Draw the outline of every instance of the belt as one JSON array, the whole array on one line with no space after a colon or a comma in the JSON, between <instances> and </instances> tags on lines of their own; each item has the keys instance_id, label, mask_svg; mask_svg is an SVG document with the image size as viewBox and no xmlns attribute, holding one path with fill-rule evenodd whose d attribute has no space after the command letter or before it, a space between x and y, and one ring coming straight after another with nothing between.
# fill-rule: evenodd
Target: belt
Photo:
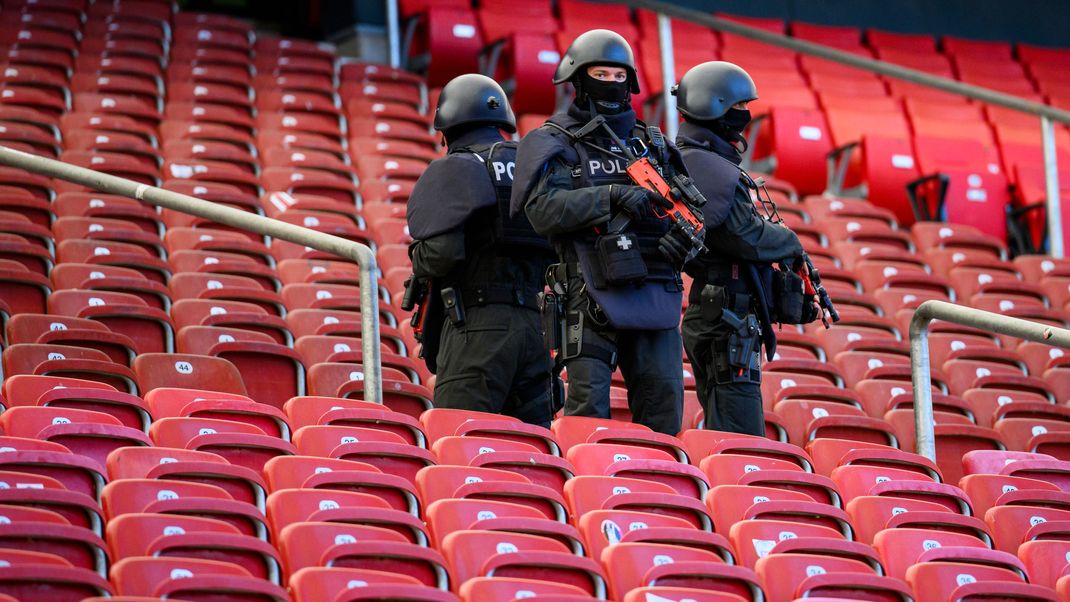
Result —
<instances>
[{"instance_id":1,"label":"belt","mask_svg":"<svg viewBox=\"0 0 1070 602\"><path fill-rule=\"evenodd\" d=\"M521 289L509 287L476 287L461 290L462 301L465 307L469 307L494 304L512 305L531 309L538 310L538 292L530 291L526 292Z\"/></svg>"}]
</instances>

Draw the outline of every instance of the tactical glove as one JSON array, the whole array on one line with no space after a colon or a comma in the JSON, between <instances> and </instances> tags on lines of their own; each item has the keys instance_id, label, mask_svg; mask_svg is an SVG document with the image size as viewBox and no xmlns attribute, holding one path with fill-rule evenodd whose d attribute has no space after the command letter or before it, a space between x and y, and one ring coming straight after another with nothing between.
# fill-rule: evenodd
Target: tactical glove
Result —
<instances>
[{"instance_id":1,"label":"tactical glove","mask_svg":"<svg viewBox=\"0 0 1070 602\"><path fill-rule=\"evenodd\" d=\"M664 200L660 195L639 186L620 185L614 184L611 188L610 196L611 208L614 212L623 212L633 219L638 220L650 215L652 203L659 203Z\"/></svg>"},{"instance_id":2,"label":"tactical glove","mask_svg":"<svg viewBox=\"0 0 1070 602\"><path fill-rule=\"evenodd\" d=\"M690 238L678 226L674 226L672 229L661 237L658 242L658 248L663 257L673 265L678 271L684 265L693 248L694 244Z\"/></svg>"}]
</instances>

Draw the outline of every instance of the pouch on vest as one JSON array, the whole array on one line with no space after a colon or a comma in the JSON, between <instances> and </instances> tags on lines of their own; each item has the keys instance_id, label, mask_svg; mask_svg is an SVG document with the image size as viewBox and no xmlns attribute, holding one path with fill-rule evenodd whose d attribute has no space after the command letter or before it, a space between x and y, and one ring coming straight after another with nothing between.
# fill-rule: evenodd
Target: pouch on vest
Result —
<instances>
[{"instance_id":1,"label":"pouch on vest","mask_svg":"<svg viewBox=\"0 0 1070 602\"><path fill-rule=\"evenodd\" d=\"M785 270L774 270L772 275L774 304L771 318L776 322L783 324L808 324L816 319L816 313L813 309L812 300L808 299L805 293L805 288L802 278L793 272Z\"/></svg>"},{"instance_id":2,"label":"pouch on vest","mask_svg":"<svg viewBox=\"0 0 1070 602\"><path fill-rule=\"evenodd\" d=\"M610 286L619 286L641 284L645 279L648 273L646 265L641 254L638 237L632 233L619 233L600 236L595 240L595 246L606 284Z\"/></svg>"},{"instance_id":3,"label":"pouch on vest","mask_svg":"<svg viewBox=\"0 0 1070 602\"><path fill-rule=\"evenodd\" d=\"M601 277L601 263L593 246L577 241L574 245L582 277L587 284L585 292L597 305L613 328L620 330L657 330L673 328L679 325L682 299L682 289L675 280L671 282L658 279L652 273L641 285L617 286L597 286Z\"/></svg>"}]
</instances>

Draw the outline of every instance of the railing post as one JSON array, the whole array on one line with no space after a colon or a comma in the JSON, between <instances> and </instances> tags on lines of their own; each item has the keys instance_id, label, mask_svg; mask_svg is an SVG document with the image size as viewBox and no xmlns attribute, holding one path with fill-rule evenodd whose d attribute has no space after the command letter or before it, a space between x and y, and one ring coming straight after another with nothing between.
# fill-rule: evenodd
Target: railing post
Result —
<instances>
[{"instance_id":1,"label":"railing post","mask_svg":"<svg viewBox=\"0 0 1070 602\"><path fill-rule=\"evenodd\" d=\"M910 341L912 374L913 402L915 422L915 444L916 452L935 462L936 458L935 447L934 418L932 406L931 371L928 338L928 328L932 319L929 315L927 303L923 303L916 311L910 325Z\"/></svg>"},{"instance_id":2,"label":"railing post","mask_svg":"<svg viewBox=\"0 0 1070 602\"><path fill-rule=\"evenodd\" d=\"M673 42L671 20L668 16L662 13L657 13L662 74L663 98L665 125L665 135L670 140L675 140L678 126L678 116L676 99L670 91L676 82Z\"/></svg>"},{"instance_id":3,"label":"railing post","mask_svg":"<svg viewBox=\"0 0 1070 602\"><path fill-rule=\"evenodd\" d=\"M0 164L67 181L107 193L121 195L153 205L201 217L211 221L302 245L356 261L360 269L362 339L362 368L364 376L365 400L382 404L382 392L377 269L374 253L365 245L342 238L160 188L139 183L134 181L6 147L0 145Z\"/></svg>"},{"instance_id":4,"label":"railing post","mask_svg":"<svg viewBox=\"0 0 1070 602\"><path fill-rule=\"evenodd\" d=\"M1057 259L1065 257L1058 167L1054 126L1051 119L1046 116L1041 116L1041 123L1043 152L1045 171L1046 210L1049 246L1049 254Z\"/></svg>"},{"instance_id":5,"label":"railing post","mask_svg":"<svg viewBox=\"0 0 1070 602\"><path fill-rule=\"evenodd\" d=\"M389 63L392 68L399 68L401 65L400 49L401 43L401 34L400 30L398 0L385 0L386 8L386 19L389 53Z\"/></svg>"}]
</instances>

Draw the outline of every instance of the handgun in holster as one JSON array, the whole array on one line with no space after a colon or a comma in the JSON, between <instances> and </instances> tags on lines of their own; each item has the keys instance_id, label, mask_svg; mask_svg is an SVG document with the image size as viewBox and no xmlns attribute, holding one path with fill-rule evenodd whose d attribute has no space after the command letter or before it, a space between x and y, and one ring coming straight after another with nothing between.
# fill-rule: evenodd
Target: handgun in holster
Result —
<instances>
[{"instance_id":1,"label":"handgun in holster","mask_svg":"<svg viewBox=\"0 0 1070 602\"><path fill-rule=\"evenodd\" d=\"M747 314L742 318L726 307L721 316L722 321L734 330L729 336L726 351L727 363L734 375L743 376L750 368L752 363L756 345L759 339L759 330L757 318L752 314Z\"/></svg>"},{"instance_id":2,"label":"handgun in holster","mask_svg":"<svg viewBox=\"0 0 1070 602\"><path fill-rule=\"evenodd\" d=\"M452 325L456 327L463 326L465 321L465 316L462 298L460 292L452 287L445 287L440 290L440 294L442 301L445 314Z\"/></svg>"},{"instance_id":3,"label":"handgun in holster","mask_svg":"<svg viewBox=\"0 0 1070 602\"><path fill-rule=\"evenodd\" d=\"M552 290L539 294L539 307L545 343L554 360L550 383L551 393L551 414L555 414L563 407L565 395L564 384L560 376L563 366L563 344L565 328L564 313L564 296Z\"/></svg>"}]
</instances>

